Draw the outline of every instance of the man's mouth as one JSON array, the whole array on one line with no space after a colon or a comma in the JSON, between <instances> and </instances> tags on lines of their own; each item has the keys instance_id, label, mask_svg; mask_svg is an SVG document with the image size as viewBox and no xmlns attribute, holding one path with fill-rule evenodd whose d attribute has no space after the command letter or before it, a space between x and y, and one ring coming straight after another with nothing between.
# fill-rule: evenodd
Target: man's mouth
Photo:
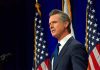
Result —
<instances>
[{"instance_id":1,"label":"man's mouth","mask_svg":"<svg viewBox=\"0 0 100 70\"><path fill-rule=\"evenodd\" d=\"M56 30L51 30L52 33L56 32L54 31Z\"/></svg>"}]
</instances>

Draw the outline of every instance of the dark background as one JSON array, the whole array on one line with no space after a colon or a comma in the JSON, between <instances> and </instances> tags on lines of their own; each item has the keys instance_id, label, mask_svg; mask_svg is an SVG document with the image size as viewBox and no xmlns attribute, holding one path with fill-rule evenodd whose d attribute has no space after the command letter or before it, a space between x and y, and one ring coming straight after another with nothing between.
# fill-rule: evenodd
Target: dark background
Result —
<instances>
[{"instance_id":1,"label":"dark background","mask_svg":"<svg viewBox=\"0 0 100 70\"><path fill-rule=\"evenodd\" d=\"M32 39L33 35L33 31L32 29L34 13L34 2L31 0L0 0L0 70L30 70L32 69L33 53L33 37ZM1 56L4 55L5 53L5 58L6 59L2 60ZM10 53L10 55L7 54Z\"/></svg>"}]
</instances>

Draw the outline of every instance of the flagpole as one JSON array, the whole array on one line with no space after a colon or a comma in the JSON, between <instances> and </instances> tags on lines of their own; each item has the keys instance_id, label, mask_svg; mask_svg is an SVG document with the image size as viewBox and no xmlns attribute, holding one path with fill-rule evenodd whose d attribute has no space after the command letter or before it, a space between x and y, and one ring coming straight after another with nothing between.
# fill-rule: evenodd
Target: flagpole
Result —
<instances>
[{"instance_id":1,"label":"flagpole","mask_svg":"<svg viewBox=\"0 0 100 70\"><path fill-rule=\"evenodd\" d=\"M36 9L39 14L39 16L41 16L40 5L37 0L36 0L36 4L35 5Z\"/></svg>"},{"instance_id":2,"label":"flagpole","mask_svg":"<svg viewBox=\"0 0 100 70\"><path fill-rule=\"evenodd\" d=\"M33 48L34 52L34 67L35 65L34 69L36 70L36 31L35 26L36 28L36 22L34 20L34 50Z\"/></svg>"},{"instance_id":3,"label":"flagpole","mask_svg":"<svg viewBox=\"0 0 100 70\"><path fill-rule=\"evenodd\" d=\"M64 0L62 0L62 10L64 13Z\"/></svg>"},{"instance_id":4,"label":"flagpole","mask_svg":"<svg viewBox=\"0 0 100 70\"><path fill-rule=\"evenodd\" d=\"M69 16L72 22L72 18L71 7L70 0L66 0L67 3Z\"/></svg>"},{"instance_id":5,"label":"flagpole","mask_svg":"<svg viewBox=\"0 0 100 70\"><path fill-rule=\"evenodd\" d=\"M33 48L34 52L34 67L35 65L34 70L36 70L36 21L35 21L34 22L34 50ZM36 5L38 2L38 0L36 0L36 2L35 7L37 11L37 6ZM34 17L34 21L35 19Z\"/></svg>"},{"instance_id":6,"label":"flagpole","mask_svg":"<svg viewBox=\"0 0 100 70\"><path fill-rule=\"evenodd\" d=\"M34 60L33 58L34 62L34 67L35 65L34 70L36 70L36 21L34 21L34 25L33 23L34 27L34 49L33 47L34 53ZM35 20L35 17L34 19Z\"/></svg>"},{"instance_id":7,"label":"flagpole","mask_svg":"<svg viewBox=\"0 0 100 70\"><path fill-rule=\"evenodd\" d=\"M86 10L86 44L85 42L87 53L88 51L88 40L87 35L88 37L87 26L87 17L88 13L87 12L87 7Z\"/></svg>"},{"instance_id":8,"label":"flagpole","mask_svg":"<svg viewBox=\"0 0 100 70\"><path fill-rule=\"evenodd\" d=\"M37 70L37 67L36 64L37 66L36 61L36 54L37 56L36 51L36 22L34 22L34 58L35 70ZM38 2L38 0L36 0L36 2L35 7L40 16L41 16L40 5Z\"/></svg>"},{"instance_id":9,"label":"flagpole","mask_svg":"<svg viewBox=\"0 0 100 70\"><path fill-rule=\"evenodd\" d=\"M36 0L36 3L38 3L38 0Z\"/></svg>"},{"instance_id":10,"label":"flagpole","mask_svg":"<svg viewBox=\"0 0 100 70\"><path fill-rule=\"evenodd\" d=\"M87 53L88 51L88 37L87 26L87 14L88 16L87 7L86 10L86 44L85 42L86 49ZM87 69L88 70L89 70L89 63Z\"/></svg>"}]
</instances>

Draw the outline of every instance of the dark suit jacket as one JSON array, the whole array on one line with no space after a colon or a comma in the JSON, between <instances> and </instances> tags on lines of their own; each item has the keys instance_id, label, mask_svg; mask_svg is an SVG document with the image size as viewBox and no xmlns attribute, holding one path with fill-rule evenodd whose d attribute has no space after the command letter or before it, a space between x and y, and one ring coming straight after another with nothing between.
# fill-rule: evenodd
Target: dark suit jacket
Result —
<instances>
[{"instance_id":1,"label":"dark suit jacket","mask_svg":"<svg viewBox=\"0 0 100 70\"><path fill-rule=\"evenodd\" d=\"M60 52L56 61L55 62L53 69L54 70L86 70L87 69L88 61L88 57L87 53L85 49L85 47L83 47L81 43L80 43L72 37L66 42L66 43Z\"/></svg>"}]
</instances>

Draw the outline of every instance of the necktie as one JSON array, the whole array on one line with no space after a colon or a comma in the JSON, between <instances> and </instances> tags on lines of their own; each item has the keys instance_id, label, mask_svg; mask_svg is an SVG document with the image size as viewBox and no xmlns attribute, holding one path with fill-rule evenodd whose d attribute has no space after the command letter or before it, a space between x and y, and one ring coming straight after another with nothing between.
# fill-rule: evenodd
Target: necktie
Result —
<instances>
[{"instance_id":1,"label":"necktie","mask_svg":"<svg viewBox=\"0 0 100 70\"><path fill-rule=\"evenodd\" d=\"M53 67L54 67L56 59L57 59L59 50L59 46L62 44L58 43L54 52L54 56Z\"/></svg>"}]
</instances>

